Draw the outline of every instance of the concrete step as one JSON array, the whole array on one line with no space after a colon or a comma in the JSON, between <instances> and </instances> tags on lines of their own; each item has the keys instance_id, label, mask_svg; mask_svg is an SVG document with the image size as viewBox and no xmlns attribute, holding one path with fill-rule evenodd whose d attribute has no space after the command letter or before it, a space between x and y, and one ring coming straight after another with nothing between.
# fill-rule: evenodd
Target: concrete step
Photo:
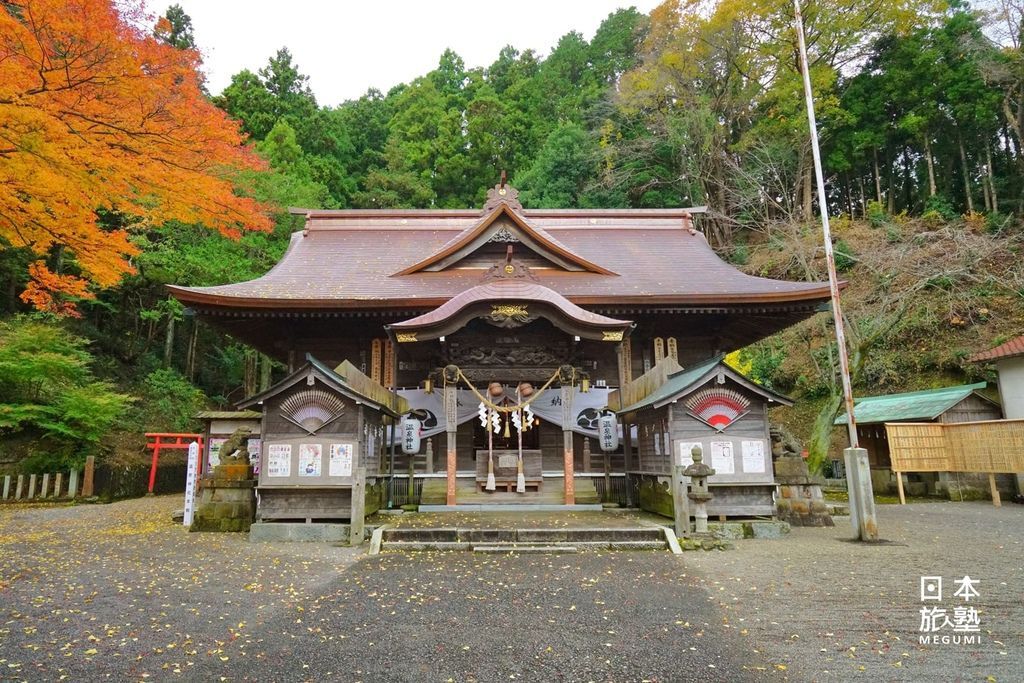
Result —
<instances>
[{"instance_id":1,"label":"concrete step","mask_svg":"<svg viewBox=\"0 0 1024 683\"><path fill-rule=\"evenodd\" d=\"M480 553L487 553L491 554L500 553L532 554L537 553L555 553L564 554L577 552L577 547L566 545L543 545L521 544L494 544L492 545L474 545L472 548L473 552Z\"/></svg>"},{"instance_id":2,"label":"concrete step","mask_svg":"<svg viewBox=\"0 0 1024 683\"><path fill-rule=\"evenodd\" d=\"M664 531L657 527L560 528L554 529L465 528L447 527L425 528L399 528L386 529L383 535L384 543L399 542L419 542L520 543L572 543L595 542L599 543L622 542L664 542Z\"/></svg>"},{"instance_id":3,"label":"concrete step","mask_svg":"<svg viewBox=\"0 0 1024 683\"><path fill-rule=\"evenodd\" d=\"M403 542L383 542L381 548L381 552L398 551L467 551L472 549L472 544L467 542L425 541L421 542L411 541Z\"/></svg>"}]
</instances>

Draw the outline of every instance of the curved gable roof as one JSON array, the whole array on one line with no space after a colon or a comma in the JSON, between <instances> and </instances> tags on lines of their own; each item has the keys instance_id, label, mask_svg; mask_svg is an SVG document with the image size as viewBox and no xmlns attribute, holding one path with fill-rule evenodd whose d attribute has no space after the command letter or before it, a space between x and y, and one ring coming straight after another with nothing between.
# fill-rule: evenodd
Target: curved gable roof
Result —
<instances>
[{"instance_id":1,"label":"curved gable roof","mask_svg":"<svg viewBox=\"0 0 1024 683\"><path fill-rule=\"evenodd\" d=\"M521 232L517 237L538 254L569 271L583 271L607 275L616 275L612 271L588 260L575 253L544 230L530 221L506 201L502 200L490 213L484 216L475 224L464 230L428 257L396 273L397 276L408 275L421 271L439 271L468 255L488 241L500 228L499 217L507 216Z\"/></svg>"}]
</instances>

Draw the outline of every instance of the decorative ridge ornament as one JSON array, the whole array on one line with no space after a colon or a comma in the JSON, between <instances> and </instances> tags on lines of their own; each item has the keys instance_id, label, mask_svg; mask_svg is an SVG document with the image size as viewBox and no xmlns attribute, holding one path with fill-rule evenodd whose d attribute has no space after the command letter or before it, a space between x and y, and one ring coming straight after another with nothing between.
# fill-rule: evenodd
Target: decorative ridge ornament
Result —
<instances>
[{"instance_id":1,"label":"decorative ridge ornament","mask_svg":"<svg viewBox=\"0 0 1024 683\"><path fill-rule=\"evenodd\" d=\"M538 281L538 278L530 271L529 267L518 260L513 258L513 244L507 244L505 260L502 262L497 262L488 269L482 279L484 281L495 280L518 279L529 279L533 281Z\"/></svg>"},{"instance_id":2,"label":"decorative ridge ornament","mask_svg":"<svg viewBox=\"0 0 1024 683\"><path fill-rule=\"evenodd\" d=\"M510 185L506 184L504 172L502 172L502 180L492 188L488 190L482 213L485 215L496 209L500 204L504 203L513 211L522 215L523 208L518 198L518 191Z\"/></svg>"}]
</instances>

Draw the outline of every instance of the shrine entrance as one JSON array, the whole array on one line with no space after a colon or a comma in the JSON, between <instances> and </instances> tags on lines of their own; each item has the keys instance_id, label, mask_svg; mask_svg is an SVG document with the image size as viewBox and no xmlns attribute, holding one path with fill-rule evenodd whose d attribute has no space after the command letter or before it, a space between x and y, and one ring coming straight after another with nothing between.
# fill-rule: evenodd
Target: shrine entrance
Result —
<instances>
[{"instance_id":1,"label":"shrine entrance","mask_svg":"<svg viewBox=\"0 0 1024 683\"><path fill-rule=\"evenodd\" d=\"M603 316L580 308L552 290L537 283L528 266L514 259L509 245L505 260L489 269L483 283L465 290L431 312L386 327L395 344L397 360L434 368L423 381L422 390L402 392L414 412L434 416L430 436L444 434L444 500L438 500L440 481L428 480L423 485L421 504L451 507L467 505L528 504L561 506L600 505L596 489L591 481L577 482L577 459L585 451L589 454L589 439L597 437L597 417L607 407L608 378L617 378L620 344L632 328L632 322Z\"/></svg>"}]
</instances>

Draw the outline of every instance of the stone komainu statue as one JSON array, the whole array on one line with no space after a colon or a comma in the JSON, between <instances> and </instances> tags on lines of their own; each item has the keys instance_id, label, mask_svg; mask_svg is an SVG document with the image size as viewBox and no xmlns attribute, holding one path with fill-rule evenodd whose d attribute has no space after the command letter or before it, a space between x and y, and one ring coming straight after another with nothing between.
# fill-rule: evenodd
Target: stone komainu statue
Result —
<instances>
[{"instance_id":1,"label":"stone komainu statue","mask_svg":"<svg viewBox=\"0 0 1024 683\"><path fill-rule=\"evenodd\" d=\"M221 446L219 453L219 459L221 464L249 464L250 454L247 447L248 439L252 433L251 429L242 427L236 430L230 436Z\"/></svg>"}]
</instances>

